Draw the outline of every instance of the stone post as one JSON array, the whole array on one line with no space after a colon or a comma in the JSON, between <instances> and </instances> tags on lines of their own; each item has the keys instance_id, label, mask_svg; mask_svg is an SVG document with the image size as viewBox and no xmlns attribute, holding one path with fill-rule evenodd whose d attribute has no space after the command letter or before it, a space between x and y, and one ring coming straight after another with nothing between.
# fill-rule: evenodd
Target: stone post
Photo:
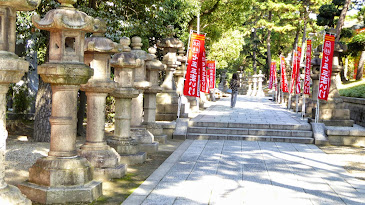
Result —
<instances>
[{"instance_id":1,"label":"stone post","mask_svg":"<svg viewBox=\"0 0 365 205\"><path fill-rule=\"evenodd\" d=\"M29 63L26 61L20 58L15 54L16 26L16 11L21 10L33 10L40 4L40 0L30 2L25 0L19 1L5 0L0 2L0 24L3 25L0 29L0 114L0 187L0 204L15 204L24 205L22 204L30 205L31 201L24 196L16 186L8 185L5 181L5 162L6 140L8 136L8 133L6 129L6 95L8 90L9 84L18 82L24 74L24 73L28 71Z\"/></svg>"},{"instance_id":2,"label":"stone post","mask_svg":"<svg viewBox=\"0 0 365 205\"><path fill-rule=\"evenodd\" d=\"M115 150L107 145L104 135L105 135L105 114L106 98L108 94L114 91L117 86L116 82L112 81L110 78L110 56L118 51L117 44L107 38L101 33L96 33L91 37L85 39L85 64L90 65L94 70L94 74L87 84L81 85L81 90L85 91L87 98L87 119L86 142L78 151L79 155L86 158L94 167L94 178L104 180L102 179L119 178L124 176L126 172L126 165L120 163L120 156ZM102 32L106 31L104 22Z\"/></svg>"},{"instance_id":3,"label":"stone post","mask_svg":"<svg viewBox=\"0 0 365 205\"><path fill-rule=\"evenodd\" d=\"M154 153L158 151L158 142L154 142L154 135L150 132L144 127L142 127L143 111L143 97L145 90L151 88L151 82L146 81L146 62L152 60L152 56L145 51L141 50L142 42L141 38L136 36L132 38L132 44L131 42L132 49L131 53L135 54L135 56L143 63L134 69L134 87L139 91L139 95L135 98L133 98L131 104L132 108L131 117L131 134L132 138L136 140L139 144L140 150L144 151L148 153Z\"/></svg>"},{"instance_id":4,"label":"stone post","mask_svg":"<svg viewBox=\"0 0 365 205\"><path fill-rule=\"evenodd\" d=\"M252 94L252 84L253 80L252 76L250 77L248 77L248 89L246 94L247 96L251 96Z\"/></svg>"},{"instance_id":5,"label":"stone post","mask_svg":"<svg viewBox=\"0 0 365 205\"><path fill-rule=\"evenodd\" d=\"M81 83L84 85L93 74L93 70L84 64L84 38L86 32L95 32L100 26L100 21L91 17L84 13L77 10L71 5L77 1L69 0L59 0L61 7L50 11L45 15L44 20L37 15L33 17L33 23L37 28L50 31L49 60L50 61L38 67L38 74L42 77L43 81L51 84L52 92L52 113L50 118L51 128L50 150L47 157L43 157L37 160L35 164L29 169L29 180L19 185L20 190L33 201L49 204L54 203L65 203L92 202L102 195L102 189L101 182L93 181L93 168L86 158L77 156L76 143L76 129L77 119L76 115L77 107L77 94Z\"/></svg>"},{"instance_id":6,"label":"stone post","mask_svg":"<svg viewBox=\"0 0 365 205\"><path fill-rule=\"evenodd\" d=\"M148 131L150 131L154 136L156 141L161 143L165 143L168 135L163 134L163 129L161 125L157 124L155 120L156 118L156 94L162 91L162 88L158 85L159 77L159 71L163 70L166 66L156 59L156 48L149 48L149 52L153 59L146 62L146 67L147 71L146 75L147 79L151 84L151 87L145 91L144 102L144 122L143 122L146 126Z\"/></svg>"},{"instance_id":7,"label":"stone post","mask_svg":"<svg viewBox=\"0 0 365 205\"><path fill-rule=\"evenodd\" d=\"M259 70L259 74L257 75L258 87L256 95L258 97L265 97L265 95L263 91L263 84L262 86L263 81L264 75L263 75L261 70Z\"/></svg>"},{"instance_id":8,"label":"stone post","mask_svg":"<svg viewBox=\"0 0 365 205\"><path fill-rule=\"evenodd\" d=\"M256 96L257 94L258 77L258 76L259 75L255 74L252 76L253 88L250 96Z\"/></svg>"},{"instance_id":9,"label":"stone post","mask_svg":"<svg viewBox=\"0 0 365 205\"><path fill-rule=\"evenodd\" d=\"M161 121L172 121L177 118L178 104L178 95L176 92L176 86L173 74L178 66L182 63L178 62L177 51L180 47L183 47L183 43L178 39L173 37L173 32L167 38L163 39L157 43L157 47L163 50L163 64L167 65L165 78L161 86L163 88L162 92L157 94L157 107L156 120Z\"/></svg>"},{"instance_id":10,"label":"stone post","mask_svg":"<svg viewBox=\"0 0 365 205\"><path fill-rule=\"evenodd\" d=\"M122 52L114 55L110 63L114 68L115 77L114 78L118 85L116 90L112 94L115 98L115 129L114 136L106 141L112 147L120 154L122 163L133 164L143 163L146 159L146 152L140 152L138 142L131 138L130 126L131 124L131 114L132 110L131 103L132 99L139 95L139 91L134 88L134 74L133 70L143 64L141 60L133 53L131 53L130 44L130 39L126 37L122 37L120 41L122 48Z\"/></svg>"},{"instance_id":11,"label":"stone post","mask_svg":"<svg viewBox=\"0 0 365 205\"><path fill-rule=\"evenodd\" d=\"M323 122L326 126L346 126L353 127L354 121L350 119L350 109L345 109L345 105L342 98L340 98L339 92L337 88L340 81L339 73L343 70L342 64L341 66L339 62L340 57L340 53L341 53L347 50L347 46L335 41L332 70L330 90L329 89L328 101L320 100L320 105L319 122Z\"/></svg>"}]
</instances>

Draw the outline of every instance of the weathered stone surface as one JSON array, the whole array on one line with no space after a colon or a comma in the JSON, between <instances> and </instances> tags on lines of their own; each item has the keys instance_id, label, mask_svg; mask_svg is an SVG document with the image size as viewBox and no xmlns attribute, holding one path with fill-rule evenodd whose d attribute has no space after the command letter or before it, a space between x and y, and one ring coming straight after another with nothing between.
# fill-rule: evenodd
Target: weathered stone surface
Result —
<instances>
[{"instance_id":1,"label":"weathered stone surface","mask_svg":"<svg viewBox=\"0 0 365 205\"><path fill-rule=\"evenodd\" d=\"M345 103L344 104L344 108L349 109L350 111L350 117L352 121L353 119L355 123L362 126L365 126L365 100L361 98L355 98L345 97L341 97Z\"/></svg>"},{"instance_id":2,"label":"weathered stone surface","mask_svg":"<svg viewBox=\"0 0 365 205\"><path fill-rule=\"evenodd\" d=\"M55 204L74 203L87 202L91 203L92 202L102 195L102 186L100 182L94 181L90 181L89 183L79 186L73 186L69 188L65 189L64 187L47 187L31 183L25 182L18 185L22 192L26 195L33 201L44 204Z\"/></svg>"},{"instance_id":3,"label":"weathered stone surface","mask_svg":"<svg viewBox=\"0 0 365 205\"><path fill-rule=\"evenodd\" d=\"M101 182L93 181L93 170L90 164L85 158L77 156L76 143L76 129L77 119L76 115L77 107L77 95L80 85L86 83L93 73L92 69L84 64L84 42L85 32L92 32L98 30L100 21L88 16L84 13L76 10L72 5L76 1L62 0L60 9L55 9L48 12L42 20L38 15L33 17L33 23L37 28L50 31L49 62L38 67L38 72L44 81L50 83L52 88L52 113L50 118L51 128L51 137L50 150L47 157L41 158L29 169L29 181L19 186L23 193L33 200L42 203L90 202L101 196Z\"/></svg>"},{"instance_id":4,"label":"weathered stone surface","mask_svg":"<svg viewBox=\"0 0 365 205\"><path fill-rule=\"evenodd\" d=\"M117 52L118 48L117 44L99 34L93 34L96 36L85 39L85 64L91 65L94 70L94 74L87 84L82 85L80 89L86 91L88 109L87 110L87 121L86 142L78 151L79 155L85 157L95 169L94 179L102 179L119 178L125 175L126 169L126 165L120 163L120 156L115 150L107 145L104 135L105 125L105 112L106 98L108 94L114 91L117 86L116 82L110 80L110 67L109 63L110 59L110 54ZM101 25L105 28L105 23Z\"/></svg>"},{"instance_id":5,"label":"weathered stone surface","mask_svg":"<svg viewBox=\"0 0 365 205\"><path fill-rule=\"evenodd\" d=\"M318 145L328 145L329 143L328 137L327 136L325 132L325 125L322 123L314 123L312 122L311 124L313 132L313 135L315 140L315 144Z\"/></svg>"},{"instance_id":6,"label":"weathered stone surface","mask_svg":"<svg viewBox=\"0 0 365 205\"><path fill-rule=\"evenodd\" d=\"M13 186L9 185L5 182L5 162L6 140L8 136L6 128L6 94L8 90L9 83L15 83L19 81L24 74L24 73L28 71L29 63L15 54L16 36L16 11L26 11L35 9L40 4L40 0L2 0L0 3L0 26L1 24L0 33L0 204L17 204L21 205L23 204L28 205L32 202L22 194L19 189Z\"/></svg>"},{"instance_id":7,"label":"weathered stone surface","mask_svg":"<svg viewBox=\"0 0 365 205\"><path fill-rule=\"evenodd\" d=\"M144 64L144 62L137 57L135 53L131 53L130 44L130 39L126 37L122 37L120 41L122 49L122 52L114 55L111 61L111 65L115 68L115 75L114 80L118 85L112 95L116 98L115 107L115 128L114 137L107 139L107 143L117 151L121 156L121 163L132 164L144 162L146 153L140 151L137 141L133 140L130 133L131 124L132 102L132 98L139 96L139 91L134 88L134 69Z\"/></svg>"},{"instance_id":8,"label":"weathered stone surface","mask_svg":"<svg viewBox=\"0 0 365 205\"><path fill-rule=\"evenodd\" d=\"M157 94L157 103L160 104L171 105L176 104L177 106L179 97L176 91L176 85L174 77L174 73L177 68L182 63L177 59L179 59L177 55L178 49L184 46L182 42L178 39L172 37L174 33L171 33L169 37L161 40L157 43L157 47L164 51L163 62L167 67L165 68L166 73L165 78L161 86L164 90L162 92ZM175 120L177 117L177 109L171 113L166 111L162 113L160 110L157 110L156 120L160 121L163 120ZM175 117L173 117L172 113L175 113ZM173 32L173 29L170 31ZM158 117L163 116L165 117Z\"/></svg>"},{"instance_id":9,"label":"weathered stone surface","mask_svg":"<svg viewBox=\"0 0 365 205\"><path fill-rule=\"evenodd\" d=\"M176 119L176 128L173 134L173 138L176 139L181 139L185 140L186 139L186 135L188 130L188 125L189 119L187 118L180 118Z\"/></svg>"}]
</instances>

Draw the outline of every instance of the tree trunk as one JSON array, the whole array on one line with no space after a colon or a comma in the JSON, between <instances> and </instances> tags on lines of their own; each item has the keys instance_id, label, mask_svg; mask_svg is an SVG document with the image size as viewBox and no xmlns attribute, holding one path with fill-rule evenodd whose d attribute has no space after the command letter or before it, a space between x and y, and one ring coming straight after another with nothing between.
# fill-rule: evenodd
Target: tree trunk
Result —
<instances>
[{"instance_id":1,"label":"tree trunk","mask_svg":"<svg viewBox=\"0 0 365 205\"><path fill-rule=\"evenodd\" d=\"M91 8L96 9L97 7L97 0L89 0L89 8Z\"/></svg>"},{"instance_id":2,"label":"tree trunk","mask_svg":"<svg viewBox=\"0 0 365 205\"><path fill-rule=\"evenodd\" d=\"M336 41L339 41L340 38L340 34L344 23L347 11L351 2L351 0L346 0L346 1L342 10L336 26Z\"/></svg>"},{"instance_id":3,"label":"tree trunk","mask_svg":"<svg viewBox=\"0 0 365 205\"><path fill-rule=\"evenodd\" d=\"M256 63L256 52L257 46L255 42L256 36L256 28L254 28L253 37L254 45L253 58L252 56L253 64L253 68L254 74L257 74Z\"/></svg>"},{"instance_id":4,"label":"tree trunk","mask_svg":"<svg viewBox=\"0 0 365 205\"><path fill-rule=\"evenodd\" d=\"M52 92L50 84L43 82L41 78L39 78L39 86L36 98L36 107L34 125L34 131L33 135L34 141L41 142L48 142L50 141L51 131L51 126L49 120L50 115L51 117L52 101Z\"/></svg>"},{"instance_id":5,"label":"tree trunk","mask_svg":"<svg viewBox=\"0 0 365 205\"><path fill-rule=\"evenodd\" d=\"M77 125L77 135L80 136L85 136L85 131L83 127L83 123L85 115L86 105L87 98L84 91L79 91L79 103L77 115L77 120L78 118Z\"/></svg>"},{"instance_id":6,"label":"tree trunk","mask_svg":"<svg viewBox=\"0 0 365 205\"><path fill-rule=\"evenodd\" d=\"M271 56L271 30L269 27L268 31L267 42L267 63L269 67L270 68L271 66L271 59L272 61ZM272 11L269 11L268 20L270 23L272 19ZM267 72L266 76L269 76L269 71L270 69L268 69Z\"/></svg>"},{"instance_id":7,"label":"tree trunk","mask_svg":"<svg viewBox=\"0 0 365 205\"><path fill-rule=\"evenodd\" d=\"M365 51L363 51L361 52L361 56L360 58L358 67L356 76L356 80L361 80L363 76L363 72L365 61Z\"/></svg>"}]
</instances>

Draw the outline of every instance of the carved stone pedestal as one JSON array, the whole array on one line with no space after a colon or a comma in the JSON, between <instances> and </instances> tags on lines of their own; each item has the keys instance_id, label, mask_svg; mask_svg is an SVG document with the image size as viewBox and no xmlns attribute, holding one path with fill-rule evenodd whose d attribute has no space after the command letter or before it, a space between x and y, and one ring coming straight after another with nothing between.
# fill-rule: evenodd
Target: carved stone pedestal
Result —
<instances>
[{"instance_id":1,"label":"carved stone pedestal","mask_svg":"<svg viewBox=\"0 0 365 205\"><path fill-rule=\"evenodd\" d=\"M159 71L163 70L166 66L156 59L156 48L149 48L149 53L153 59L146 62L146 70L147 68L146 79L151 83L151 87L145 91L144 102L144 120L143 124L146 126L147 130L153 134L156 141L160 143L166 143L167 137L163 132L162 126L156 123L156 94L163 89L158 85L159 75Z\"/></svg>"},{"instance_id":2,"label":"carved stone pedestal","mask_svg":"<svg viewBox=\"0 0 365 205\"><path fill-rule=\"evenodd\" d=\"M50 10L42 20L38 15L34 16L33 23L37 28L50 31L49 62L38 67L38 74L42 77L43 81L51 84L52 92L52 111L50 119L51 129L50 150L47 157L40 158L36 162L29 170L29 180L19 185L20 190L34 201L47 204L58 203L67 203L92 202L102 195L102 186L101 182L93 181L93 169L91 165L85 158L77 156L76 144L77 108L77 94L81 83L84 85L93 74L93 70L84 64L84 38L86 32L94 32L98 30L100 21L91 17L84 13L72 7L75 1L67 0L59 0L61 5L58 9Z\"/></svg>"},{"instance_id":3,"label":"carved stone pedestal","mask_svg":"<svg viewBox=\"0 0 365 205\"><path fill-rule=\"evenodd\" d=\"M134 69L142 64L141 60L134 54L130 52L130 38L124 37L120 40L123 52L114 55L110 63L115 69L115 75L114 80L119 84L112 94L115 98L115 129L114 136L108 139L107 143L119 153L121 158L121 163L132 164L136 164L143 163L146 159L146 152L141 152L140 150L139 143L135 140L131 138L131 133L130 131L131 125L132 99L139 95L139 91L134 88Z\"/></svg>"},{"instance_id":4,"label":"carved stone pedestal","mask_svg":"<svg viewBox=\"0 0 365 205\"><path fill-rule=\"evenodd\" d=\"M8 185L5 181L5 162L6 140L8 136L8 133L6 129L6 95L8 90L9 84L18 82L24 74L24 73L28 71L29 63L26 61L20 58L15 54L16 28L16 11L27 11L35 9L39 4L41 0L26 1L28 0L20 0L16 1L12 0L2 0L0 3L0 24L2 25L0 29L0 204L4 204L30 205L31 201L24 196L16 186Z\"/></svg>"},{"instance_id":5,"label":"carved stone pedestal","mask_svg":"<svg viewBox=\"0 0 365 205\"><path fill-rule=\"evenodd\" d=\"M143 113L143 103L145 90L149 89L152 86L150 82L146 80L146 63L154 58L146 52L141 49L142 45L142 41L140 37L137 36L132 38L132 44L131 42L132 49L131 53L135 54L135 56L143 63L134 69L135 74L134 83L134 87L139 91L139 95L135 98L132 99L131 125L131 137L136 140L139 144L140 150L149 153L154 153L158 151L158 147L159 143L154 140L154 135L150 132L142 125Z\"/></svg>"},{"instance_id":6,"label":"carved stone pedestal","mask_svg":"<svg viewBox=\"0 0 365 205\"><path fill-rule=\"evenodd\" d=\"M104 135L105 127L105 112L106 98L109 93L113 92L117 85L118 84L110 79L110 55L117 52L117 44L106 38L100 33L95 33L93 37L87 38L85 41L85 63L91 66L94 70L94 75L88 82L88 83L81 86L81 90L85 91L87 98L87 121L86 142L78 151L79 155L84 157L91 163L94 168L94 179L105 180L112 178L120 178L125 175L127 168L126 164L121 164L119 154L114 149L107 145ZM104 32L105 28L101 31Z\"/></svg>"},{"instance_id":7,"label":"carved stone pedestal","mask_svg":"<svg viewBox=\"0 0 365 205\"><path fill-rule=\"evenodd\" d=\"M165 78L161 86L163 88L162 92L158 93L156 100L157 101L156 120L161 121L171 121L176 120L177 116L178 106L178 95L176 92L176 86L174 78L174 73L177 67L181 64L178 60L177 56L177 52L180 47L183 47L183 43L178 39L173 37L173 32L169 37L162 40L157 43L157 47L163 50L164 55L163 60L163 64L167 65Z\"/></svg>"}]
</instances>

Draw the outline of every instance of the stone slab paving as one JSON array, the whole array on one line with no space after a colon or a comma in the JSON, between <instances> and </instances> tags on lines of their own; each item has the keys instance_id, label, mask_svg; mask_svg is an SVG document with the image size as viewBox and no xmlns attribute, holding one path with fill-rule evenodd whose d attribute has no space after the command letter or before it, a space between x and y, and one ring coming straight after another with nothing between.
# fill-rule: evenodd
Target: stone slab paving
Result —
<instances>
[{"instance_id":1,"label":"stone slab paving","mask_svg":"<svg viewBox=\"0 0 365 205\"><path fill-rule=\"evenodd\" d=\"M236 123L234 122L241 123L264 124L288 124L292 125L303 124L307 124L307 121L301 119L299 114L293 113L293 112L283 108L281 105L274 103L268 98L260 98L238 95L237 99L236 108L230 108L230 98L228 97L222 98L218 101L213 104L208 108L196 116L192 121L221 122Z\"/></svg>"},{"instance_id":2,"label":"stone slab paving","mask_svg":"<svg viewBox=\"0 0 365 205\"><path fill-rule=\"evenodd\" d=\"M339 204L365 204L365 181L358 180L350 176L331 155L327 155L314 145L289 143L223 140L186 140L150 177L125 200L123 204L127 205L134 204L160 204L225 204L300 204L319 205L328 204L332 205Z\"/></svg>"}]
</instances>

